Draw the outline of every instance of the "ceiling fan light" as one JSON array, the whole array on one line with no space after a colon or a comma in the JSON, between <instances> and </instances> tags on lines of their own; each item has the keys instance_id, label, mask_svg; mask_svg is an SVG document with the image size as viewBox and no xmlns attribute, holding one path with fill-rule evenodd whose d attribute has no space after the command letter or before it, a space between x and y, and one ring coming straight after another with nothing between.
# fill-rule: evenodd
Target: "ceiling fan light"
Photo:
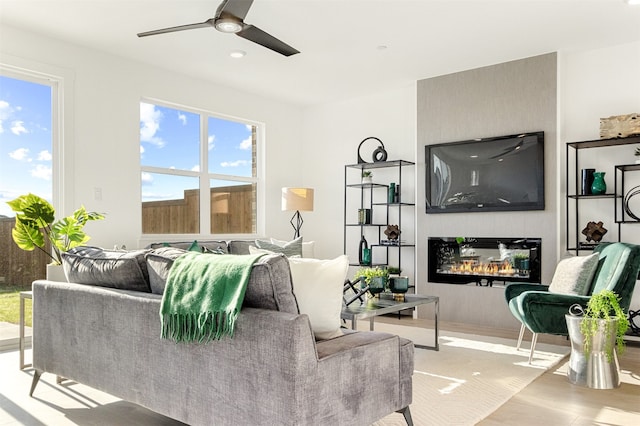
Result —
<instances>
[{"instance_id":1,"label":"ceiling fan light","mask_svg":"<svg viewBox=\"0 0 640 426\"><path fill-rule=\"evenodd\" d=\"M226 33L236 33L242 30L242 26L241 23L234 19L228 18L221 18L215 21L215 28L219 31Z\"/></svg>"}]
</instances>

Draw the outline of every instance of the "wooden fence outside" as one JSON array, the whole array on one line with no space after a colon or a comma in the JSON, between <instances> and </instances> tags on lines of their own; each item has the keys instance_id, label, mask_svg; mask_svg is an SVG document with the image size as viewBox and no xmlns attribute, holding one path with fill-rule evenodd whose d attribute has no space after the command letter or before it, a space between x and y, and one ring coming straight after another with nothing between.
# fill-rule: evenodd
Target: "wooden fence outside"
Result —
<instances>
[{"instance_id":1,"label":"wooden fence outside","mask_svg":"<svg viewBox=\"0 0 640 426\"><path fill-rule=\"evenodd\" d=\"M13 286L29 286L34 280L46 278L46 265L51 260L46 254L39 250L29 251L25 251L19 248L12 239L11 232L14 226L15 218L0 218L0 287Z\"/></svg>"},{"instance_id":2,"label":"wooden fence outside","mask_svg":"<svg viewBox=\"0 0 640 426\"><path fill-rule=\"evenodd\" d=\"M211 188L211 225L210 234L231 234L254 233L255 229L256 190L254 184L241 185ZM147 202L142 203L142 234L160 234L199 233L199 190L185 190L183 199Z\"/></svg>"}]
</instances>

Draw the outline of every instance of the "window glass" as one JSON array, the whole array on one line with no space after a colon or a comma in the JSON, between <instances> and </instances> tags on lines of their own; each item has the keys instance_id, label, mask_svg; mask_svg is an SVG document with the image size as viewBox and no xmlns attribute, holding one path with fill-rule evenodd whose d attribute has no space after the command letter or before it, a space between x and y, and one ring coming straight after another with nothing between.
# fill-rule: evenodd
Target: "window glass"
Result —
<instances>
[{"instance_id":1,"label":"window glass","mask_svg":"<svg viewBox=\"0 0 640 426\"><path fill-rule=\"evenodd\" d=\"M255 152L255 126L238 122L226 120L214 117L208 117L208 130L209 172L213 173L249 177L255 177L255 166L254 162Z\"/></svg>"},{"instance_id":2,"label":"window glass","mask_svg":"<svg viewBox=\"0 0 640 426\"><path fill-rule=\"evenodd\" d=\"M199 233L199 222L200 200L197 177L190 177L166 174L142 172L142 215L143 233L156 234L172 234Z\"/></svg>"},{"instance_id":3,"label":"window glass","mask_svg":"<svg viewBox=\"0 0 640 426\"><path fill-rule=\"evenodd\" d=\"M256 203L256 185L251 183L233 181L211 180L210 186L211 190L211 234L219 234L256 233L255 215Z\"/></svg>"},{"instance_id":4,"label":"window glass","mask_svg":"<svg viewBox=\"0 0 640 426\"><path fill-rule=\"evenodd\" d=\"M52 139L52 90L51 86L0 75L0 216L15 217L14 213L5 202L30 192L52 202L52 181L53 175L52 160L53 156Z\"/></svg>"},{"instance_id":5,"label":"window glass","mask_svg":"<svg viewBox=\"0 0 640 426\"><path fill-rule=\"evenodd\" d=\"M199 115L194 113L142 102L140 106L140 120L141 164L174 169L199 171L200 166L199 157L200 137L200 124Z\"/></svg>"}]
</instances>

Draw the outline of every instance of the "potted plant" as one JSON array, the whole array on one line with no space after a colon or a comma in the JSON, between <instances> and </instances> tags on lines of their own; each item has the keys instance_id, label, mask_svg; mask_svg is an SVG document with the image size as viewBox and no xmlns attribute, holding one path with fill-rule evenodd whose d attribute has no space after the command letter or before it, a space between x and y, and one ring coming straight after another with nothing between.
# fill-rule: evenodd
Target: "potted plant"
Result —
<instances>
[{"instance_id":1,"label":"potted plant","mask_svg":"<svg viewBox=\"0 0 640 426\"><path fill-rule=\"evenodd\" d=\"M384 291L386 287L389 276L389 272L386 268L374 267L365 267L358 270L355 275L355 279L361 278L365 284L369 286L369 292L376 295Z\"/></svg>"},{"instance_id":2,"label":"potted plant","mask_svg":"<svg viewBox=\"0 0 640 426\"><path fill-rule=\"evenodd\" d=\"M620 299L618 295L610 290L603 290L591 296L587 304L587 308L583 310L580 305L573 305L570 309L570 314L566 315L567 325L571 342L571 355L567 374L570 382L576 384L598 389L610 389L620 386L618 367L617 353L623 353L625 348L624 336L629 326L629 321L619 303Z\"/></svg>"},{"instance_id":3,"label":"potted plant","mask_svg":"<svg viewBox=\"0 0 640 426\"><path fill-rule=\"evenodd\" d=\"M524 253L518 252L513 255L513 266L516 271L521 274L526 274L530 268L529 259L529 253Z\"/></svg>"},{"instance_id":4,"label":"potted plant","mask_svg":"<svg viewBox=\"0 0 640 426\"><path fill-rule=\"evenodd\" d=\"M364 184L368 184L372 183L372 172L368 170L363 170L362 173L362 183Z\"/></svg>"},{"instance_id":5,"label":"potted plant","mask_svg":"<svg viewBox=\"0 0 640 426\"><path fill-rule=\"evenodd\" d=\"M88 221L105 219L103 214L94 212L88 212L83 205L71 215L58 220L55 219L55 210L49 202L38 196L30 193L21 196L7 203L16 214L14 227L12 231L12 237L17 246L26 251L31 251L38 249L44 252L52 259L52 264L61 265L62 261L61 252L65 252L75 247L83 245L91 238L84 231L84 227Z\"/></svg>"},{"instance_id":6,"label":"potted plant","mask_svg":"<svg viewBox=\"0 0 640 426\"><path fill-rule=\"evenodd\" d=\"M606 338L605 352L607 360L611 363L616 345L619 354L623 353L625 349L624 337L629 327L629 322L626 315L619 304L620 297L611 290L603 290L592 296L588 302L580 328L582 334L584 338L584 343L585 355L589 356L594 346L594 341L598 333L603 333L606 337L615 333L615 338Z\"/></svg>"}]
</instances>

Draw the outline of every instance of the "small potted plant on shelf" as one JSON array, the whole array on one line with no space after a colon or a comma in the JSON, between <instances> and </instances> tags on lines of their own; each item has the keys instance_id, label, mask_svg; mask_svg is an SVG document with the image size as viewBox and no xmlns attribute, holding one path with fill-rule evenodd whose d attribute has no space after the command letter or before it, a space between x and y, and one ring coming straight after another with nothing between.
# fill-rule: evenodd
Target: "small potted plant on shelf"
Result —
<instances>
[{"instance_id":1,"label":"small potted plant on shelf","mask_svg":"<svg viewBox=\"0 0 640 426\"><path fill-rule=\"evenodd\" d=\"M369 286L369 292L376 295L382 292L386 289L389 276L389 272L386 268L374 267L363 267L358 270L355 275L355 279L361 278L364 283Z\"/></svg>"},{"instance_id":2,"label":"small potted plant on shelf","mask_svg":"<svg viewBox=\"0 0 640 426\"><path fill-rule=\"evenodd\" d=\"M12 237L17 246L26 251L31 251L38 249L44 252L51 258L54 265L61 265L62 261L61 252L65 252L75 247L84 245L90 238L84 231L84 227L88 221L105 219L103 214L94 212L88 212L83 205L71 215L58 220L55 219L55 210L49 202L38 196L30 193L19 197L7 203L16 214L14 227L12 231Z\"/></svg>"},{"instance_id":3,"label":"small potted plant on shelf","mask_svg":"<svg viewBox=\"0 0 640 426\"><path fill-rule=\"evenodd\" d=\"M371 184L372 182L372 172L368 170L363 170L362 173L362 181L360 181L364 184Z\"/></svg>"}]
</instances>

